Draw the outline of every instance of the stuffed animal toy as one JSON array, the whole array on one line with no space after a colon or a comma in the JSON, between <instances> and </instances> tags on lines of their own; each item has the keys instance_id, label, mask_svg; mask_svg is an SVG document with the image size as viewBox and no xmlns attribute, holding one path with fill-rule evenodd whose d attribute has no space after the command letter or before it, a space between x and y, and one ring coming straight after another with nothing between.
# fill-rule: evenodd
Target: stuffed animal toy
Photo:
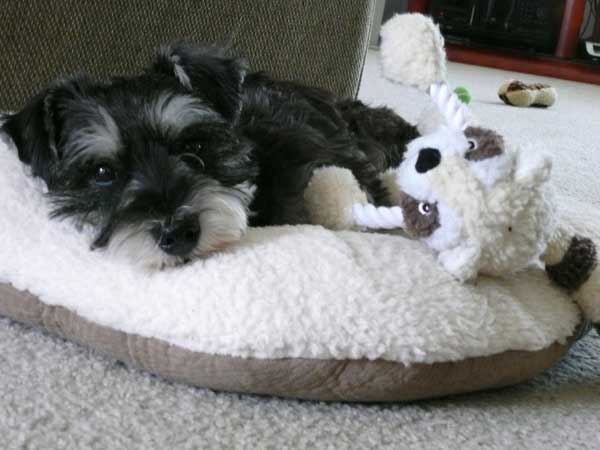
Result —
<instances>
[{"instance_id":1,"label":"stuffed animal toy","mask_svg":"<svg viewBox=\"0 0 600 450\"><path fill-rule=\"evenodd\" d=\"M446 85L432 85L431 92L432 100L447 121L436 131L422 136L409 143L402 164L386 176L394 175L394 183L385 183L395 198L396 207L389 208L357 203L353 207L354 222L361 227L390 229L402 228L425 243L437 253L440 263L459 280L469 280L480 274L499 276L522 269L542 255L555 228L553 203L547 188L551 164L549 158L531 151L506 146L501 136L488 129L469 126L466 121L465 107Z\"/></svg>"},{"instance_id":2,"label":"stuffed animal toy","mask_svg":"<svg viewBox=\"0 0 600 450\"><path fill-rule=\"evenodd\" d=\"M501 85L498 91L499 98L505 103L512 106L523 107L530 107L530 106L546 108L551 106L556 102L557 96L556 89L549 85L540 83L526 84L520 81L514 80L509 80Z\"/></svg>"},{"instance_id":3,"label":"stuffed animal toy","mask_svg":"<svg viewBox=\"0 0 600 450\"><path fill-rule=\"evenodd\" d=\"M544 267L552 280L571 293L591 322L600 322L600 272L597 268L596 248L591 240L577 235L571 228L557 223L553 199L548 184L552 164L549 158L525 147L508 146L502 137L493 131L477 126L469 110L438 76L446 74L441 65L431 63L430 90L432 105L421 118L419 128L422 136L409 143L401 165L381 175L393 199L394 207L378 207L369 204L350 171L332 166L316 171L304 198L320 198L318 213L313 209L313 222L337 229L401 229L421 241L435 252L440 263L461 282L469 281L480 275L505 276L532 266ZM391 36L390 29L410 34L410 23L419 22L431 37L429 49L436 47L434 54L439 55L439 40L430 20L409 15L407 24L397 17L383 27L382 38ZM384 73L395 77L402 70L389 68L383 59ZM397 59L387 64L401 65L405 62L396 54ZM410 79L412 84L419 85L412 77L399 77L399 81ZM383 40L382 51L391 43Z\"/></svg>"}]
</instances>

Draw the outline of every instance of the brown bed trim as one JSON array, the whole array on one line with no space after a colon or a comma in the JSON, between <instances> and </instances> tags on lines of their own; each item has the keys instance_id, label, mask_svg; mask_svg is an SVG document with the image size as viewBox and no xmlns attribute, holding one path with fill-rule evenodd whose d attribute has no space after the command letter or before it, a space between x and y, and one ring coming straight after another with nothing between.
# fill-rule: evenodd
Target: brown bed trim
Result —
<instances>
[{"instance_id":1,"label":"brown bed trim","mask_svg":"<svg viewBox=\"0 0 600 450\"><path fill-rule=\"evenodd\" d=\"M406 365L382 360L326 360L293 358L283 359L261 359L232 357L193 352L156 339L130 334L93 323L64 307L47 305L30 293L17 290L10 285L0 283L0 314L24 323L40 326L51 333L92 348L115 359L158 375L164 378L214 390L271 395L325 401L359 401L376 402L403 401L437 397L502 387L518 383L531 378L555 364L567 351L570 346L556 343L539 351L510 351L486 357L471 358L456 362Z\"/></svg>"}]
</instances>

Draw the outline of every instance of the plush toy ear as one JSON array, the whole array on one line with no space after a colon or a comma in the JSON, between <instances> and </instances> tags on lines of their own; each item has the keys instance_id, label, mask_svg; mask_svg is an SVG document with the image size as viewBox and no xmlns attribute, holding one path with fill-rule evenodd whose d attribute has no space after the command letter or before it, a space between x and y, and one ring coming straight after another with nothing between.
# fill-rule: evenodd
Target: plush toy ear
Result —
<instances>
[{"instance_id":1,"label":"plush toy ear","mask_svg":"<svg viewBox=\"0 0 600 450\"><path fill-rule=\"evenodd\" d=\"M1 129L12 139L18 150L18 154L21 161L31 166L33 175L40 177L50 184L54 167L60 156L57 144L60 140L63 120L62 115L66 102L78 95L81 89L81 83L84 77L77 77L69 80L63 80L55 83L31 99L27 105L18 113L8 116Z\"/></svg>"},{"instance_id":2,"label":"plush toy ear","mask_svg":"<svg viewBox=\"0 0 600 450\"><path fill-rule=\"evenodd\" d=\"M515 178L520 183L531 186L535 186L540 185L548 181L550 177L552 166L552 159L547 155L521 149L517 156Z\"/></svg>"},{"instance_id":3,"label":"plush toy ear","mask_svg":"<svg viewBox=\"0 0 600 450\"><path fill-rule=\"evenodd\" d=\"M200 48L187 43L178 43L173 45L160 48L155 61L149 70L172 76L188 91L210 102L214 108L228 120L235 121L241 108L241 99L242 85L246 72L246 66L241 60L224 56L224 50L216 47L212 48Z\"/></svg>"}]
</instances>

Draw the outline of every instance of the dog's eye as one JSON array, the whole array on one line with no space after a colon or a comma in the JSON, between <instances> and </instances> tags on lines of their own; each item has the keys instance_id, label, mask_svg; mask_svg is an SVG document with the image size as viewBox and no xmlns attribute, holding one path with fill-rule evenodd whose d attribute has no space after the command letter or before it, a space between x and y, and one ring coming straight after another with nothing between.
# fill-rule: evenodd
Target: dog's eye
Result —
<instances>
[{"instance_id":1,"label":"dog's eye","mask_svg":"<svg viewBox=\"0 0 600 450\"><path fill-rule=\"evenodd\" d=\"M116 177L116 172L110 167L106 165L100 165L96 167L94 177L94 184L101 186L110 186L115 181Z\"/></svg>"},{"instance_id":2,"label":"dog's eye","mask_svg":"<svg viewBox=\"0 0 600 450\"><path fill-rule=\"evenodd\" d=\"M430 213L431 215L431 205L428 203L424 202L420 202L418 206L418 210L421 215L428 216Z\"/></svg>"},{"instance_id":3,"label":"dog's eye","mask_svg":"<svg viewBox=\"0 0 600 450\"><path fill-rule=\"evenodd\" d=\"M205 167L205 164L202 158L195 154L191 153L184 153L179 156L180 159L194 169L199 171L203 171Z\"/></svg>"},{"instance_id":4,"label":"dog's eye","mask_svg":"<svg viewBox=\"0 0 600 450\"><path fill-rule=\"evenodd\" d=\"M185 149L187 153L197 153L201 152L203 148L202 144L198 143L190 143L185 146Z\"/></svg>"},{"instance_id":5,"label":"dog's eye","mask_svg":"<svg viewBox=\"0 0 600 450\"><path fill-rule=\"evenodd\" d=\"M469 150L475 150L477 147L477 143L476 141L472 139L468 139L468 142Z\"/></svg>"}]
</instances>

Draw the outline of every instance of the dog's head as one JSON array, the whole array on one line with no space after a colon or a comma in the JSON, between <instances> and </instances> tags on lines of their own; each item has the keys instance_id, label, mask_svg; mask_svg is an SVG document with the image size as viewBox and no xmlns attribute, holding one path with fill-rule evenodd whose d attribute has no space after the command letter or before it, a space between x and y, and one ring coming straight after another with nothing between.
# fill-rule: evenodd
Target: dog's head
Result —
<instances>
[{"instance_id":1,"label":"dog's head","mask_svg":"<svg viewBox=\"0 0 600 450\"><path fill-rule=\"evenodd\" d=\"M251 199L251 185L256 174L249 145L232 131L240 111L242 86L245 69L240 61L226 57L216 49L204 50L180 44L161 49L152 65L140 76L116 78L106 82L80 76L56 82L37 96L21 111L9 117L3 128L17 145L20 159L31 166L33 174L43 178L48 186L56 217L72 218L81 224L89 224L95 229L94 248L104 247L127 254L146 265L163 267L211 253L240 238L247 226L247 208Z\"/></svg>"}]
</instances>

